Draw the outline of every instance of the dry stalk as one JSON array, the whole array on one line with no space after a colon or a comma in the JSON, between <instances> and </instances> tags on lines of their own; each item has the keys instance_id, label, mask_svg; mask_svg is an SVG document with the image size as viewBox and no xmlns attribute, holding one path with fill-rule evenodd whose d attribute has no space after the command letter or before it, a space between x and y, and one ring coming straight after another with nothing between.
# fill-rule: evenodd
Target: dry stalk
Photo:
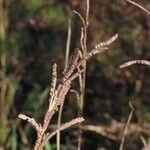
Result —
<instances>
[{"instance_id":1,"label":"dry stalk","mask_svg":"<svg viewBox=\"0 0 150 150\"><path fill-rule=\"evenodd\" d=\"M139 4L135 2L130 0L125 0L128 2L139 8L145 12L150 15L150 11L149 11Z\"/></svg>"},{"instance_id":2,"label":"dry stalk","mask_svg":"<svg viewBox=\"0 0 150 150\"><path fill-rule=\"evenodd\" d=\"M67 37L66 50L66 55L65 66L65 70L68 66L69 54L70 49L71 37L71 31L72 33L71 28L71 17L69 17L68 22L68 33Z\"/></svg>"},{"instance_id":3,"label":"dry stalk","mask_svg":"<svg viewBox=\"0 0 150 150\"><path fill-rule=\"evenodd\" d=\"M70 60L70 64L68 68L63 75L62 80L62 82L57 86L56 87L57 77L57 66L55 63L53 66L52 82L51 86L49 104L48 109L45 115L44 119L43 124L37 123L34 118L31 118L25 115L21 114L19 116L20 119L26 120L32 124L35 128L37 132L37 139L35 143L34 150L43 150L43 148L46 140L47 142L53 135L53 134L58 132L59 131L64 129L69 127L74 124L79 123L83 121L83 118L81 117L77 119L73 120L73 123L68 122L65 124L65 128L64 127L60 127L60 130L55 130L55 131L51 133L47 132L46 131L51 120L55 112L58 111L58 107L63 103L66 95L69 91L71 86L72 81L80 75L83 71L83 69L81 69L79 73L78 68L83 67L84 62L94 55L101 53L107 49L109 49L109 48L105 46L103 47L99 47L95 48L89 52L88 52L81 58L79 58L77 59L77 55L75 55L76 57L72 57L72 60ZM115 35L116 38L111 42L113 42L118 36ZM80 51L79 49L76 50ZM111 38L108 40L109 41Z\"/></svg>"},{"instance_id":4,"label":"dry stalk","mask_svg":"<svg viewBox=\"0 0 150 150\"><path fill-rule=\"evenodd\" d=\"M150 61L146 60L134 60L127 62L121 65L120 64L120 68L124 68L130 66L134 64L142 64L150 66ZM150 11L149 11L145 8L139 4L135 2L130 0L126 0L126 1L139 8L145 12L149 15L150 15Z\"/></svg>"},{"instance_id":5,"label":"dry stalk","mask_svg":"<svg viewBox=\"0 0 150 150\"><path fill-rule=\"evenodd\" d=\"M147 143L146 139L143 138L145 137L140 136L142 137L140 137L142 142L144 146L145 147L141 149L144 150L149 150L150 148L150 138L149 138Z\"/></svg>"},{"instance_id":6,"label":"dry stalk","mask_svg":"<svg viewBox=\"0 0 150 150\"><path fill-rule=\"evenodd\" d=\"M88 124L84 124L82 127L83 130L88 131L94 132L109 139L114 141L118 143L119 141L121 144L122 136L123 134L124 136L124 130L127 123L123 123L119 122L116 120L112 120L110 125L107 125L96 123L98 125ZM143 134L149 137L150 137L150 128L148 123L141 123L143 124L135 123L130 123L128 129L127 135L126 136L132 135L134 134L139 135Z\"/></svg>"},{"instance_id":7,"label":"dry stalk","mask_svg":"<svg viewBox=\"0 0 150 150\"><path fill-rule=\"evenodd\" d=\"M90 5L90 1L88 0L86 0L86 8L85 19L83 18L81 14L75 11L74 11L80 18L83 23L83 27L81 27L81 33L80 42L82 50L82 55L85 55L87 52L87 29L89 25L89 15ZM83 112L84 103L85 91L86 74L86 61L84 61L83 64L83 73L80 74L79 77L80 93L77 95L79 95L78 106L78 114L82 116ZM82 133L82 129L80 127L79 129L78 145L78 150L82 149L81 148ZM79 71L80 71L79 67L78 70Z\"/></svg>"},{"instance_id":8,"label":"dry stalk","mask_svg":"<svg viewBox=\"0 0 150 150\"><path fill-rule=\"evenodd\" d=\"M121 142L119 149L119 150L123 150L123 146L125 141L125 138L128 132L130 123L132 118L134 109L131 103L129 103L130 109L131 107L131 112L130 113L125 127L123 136Z\"/></svg>"},{"instance_id":9,"label":"dry stalk","mask_svg":"<svg viewBox=\"0 0 150 150\"><path fill-rule=\"evenodd\" d=\"M70 47L71 39L71 17L69 17L68 22L68 33L67 37L66 50L65 66L65 70L67 70L69 58ZM63 102L60 107L58 115L57 128L60 128L61 124L62 116L63 106L64 108L64 102ZM58 131L57 134L57 140L56 138L57 146L57 150L60 150L60 131Z\"/></svg>"},{"instance_id":10,"label":"dry stalk","mask_svg":"<svg viewBox=\"0 0 150 150\"><path fill-rule=\"evenodd\" d=\"M61 131L75 124L80 123L84 120L82 117L77 118L72 120L73 121L68 122L64 125L59 127L59 128L54 131L50 133L47 130L47 129L54 114L55 113L57 112L59 108L64 102L66 95L69 91L71 86L72 81L78 77L83 73L85 76L85 65L87 60L93 56L97 54L99 54L109 49L109 44L110 44L116 40L118 36L118 34L116 34L108 40L101 43L106 43L104 44L98 45L93 49L90 52L84 51L83 55L81 55L81 51L79 48L75 49L71 57L70 58L68 67L64 70L61 81L63 81L61 83L57 85L57 66L55 63L53 66L52 80L50 92L49 105L47 110L45 114L43 123L39 123L33 118L31 118L25 115L21 114L18 117L21 119L26 120L33 125L37 133L37 138L34 146L34 150L43 150L45 143L49 140L56 134Z\"/></svg>"}]
</instances>

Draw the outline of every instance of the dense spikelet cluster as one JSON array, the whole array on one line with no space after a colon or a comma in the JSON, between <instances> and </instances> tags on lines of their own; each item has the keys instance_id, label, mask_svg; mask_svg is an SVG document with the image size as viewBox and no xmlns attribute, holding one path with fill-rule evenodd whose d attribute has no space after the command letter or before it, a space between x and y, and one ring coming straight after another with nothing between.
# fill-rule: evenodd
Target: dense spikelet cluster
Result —
<instances>
[{"instance_id":1,"label":"dense spikelet cluster","mask_svg":"<svg viewBox=\"0 0 150 150\"><path fill-rule=\"evenodd\" d=\"M73 53L70 57L69 65L68 66L63 73L63 82L65 82L73 72L75 69L78 61L80 57L81 51L80 52L79 48L76 48Z\"/></svg>"},{"instance_id":2,"label":"dense spikelet cluster","mask_svg":"<svg viewBox=\"0 0 150 150\"><path fill-rule=\"evenodd\" d=\"M89 52L88 52L83 55L82 54L79 48L75 49L70 59L68 67L63 72L62 79L61 83L57 85L57 65L55 64L53 65L53 69L51 87L50 92L49 105L45 115L44 118L43 124L39 123L36 122L34 118L27 117L26 115L20 114L19 117L20 118L29 122L34 126L37 132L37 139L35 143L34 150L43 150L45 143L59 131L63 130L77 123L79 123L83 121L84 119L81 117L79 117L70 121L66 123L62 126L51 133L47 132L47 129L53 116L55 112L57 112L59 107L64 101L66 95L69 91L71 86L72 81L80 75L83 71L83 69L82 69L84 64L88 59L94 55L101 53L106 50L110 48L106 47L118 38L118 34L116 34L107 41L103 42L101 43L103 44L98 44L94 49Z\"/></svg>"},{"instance_id":3,"label":"dense spikelet cluster","mask_svg":"<svg viewBox=\"0 0 150 150\"><path fill-rule=\"evenodd\" d=\"M105 46L107 46L113 42L115 39L116 41L116 39L118 36L118 34L116 34L109 39L109 40L102 42L95 46L95 49Z\"/></svg>"}]
</instances>

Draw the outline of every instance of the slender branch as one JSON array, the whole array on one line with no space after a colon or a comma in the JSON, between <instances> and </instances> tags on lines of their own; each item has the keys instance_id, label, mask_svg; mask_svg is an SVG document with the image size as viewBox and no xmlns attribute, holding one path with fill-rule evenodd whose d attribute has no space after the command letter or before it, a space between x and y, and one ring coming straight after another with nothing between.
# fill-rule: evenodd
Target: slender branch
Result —
<instances>
[{"instance_id":1,"label":"slender branch","mask_svg":"<svg viewBox=\"0 0 150 150\"><path fill-rule=\"evenodd\" d=\"M65 66L65 70L68 66L69 54L70 49L71 37L71 19L69 16L68 23L68 33L67 37L66 50L66 55Z\"/></svg>"},{"instance_id":2,"label":"slender branch","mask_svg":"<svg viewBox=\"0 0 150 150\"><path fill-rule=\"evenodd\" d=\"M89 0L87 0L86 5L87 5L86 8L86 26L90 25L89 24L89 16L90 4Z\"/></svg>"},{"instance_id":3,"label":"slender branch","mask_svg":"<svg viewBox=\"0 0 150 150\"><path fill-rule=\"evenodd\" d=\"M84 27L86 24L84 19L80 13L75 10L72 11L77 15L78 15L78 16L81 20L83 24Z\"/></svg>"},{"instance_id":4,"label":"slender branch","mask_svg":"<svg viewBox=\"0 0 150 150\"><path fill-rule=\"evenodd\" d=\"M139 8L145 12L150 15L150 11L149 11L139 4L135 2L130 0L125 0L128 2Z\"/></svg>"},{"instance_id":5,"label":"slender branch","mask_svg":"<svg viewBox=\"0 0 150 150\"><path fill-rule=\"evenodd\" d=\"M79 107L78 114L82 116L83 112L85 97L85 90L86 74L86 69L87 65L85 60L83 63L83 71L79 76L80 89L79 100ZM84 55L87 53L87 29L89 25L89 15L90 5L90 1L88 0L86 0L86 10L85 23L83 27L81 29L81 36L80 40L82 49L83 56ZM82 134L82 130L80 127L79 131L78 146L78 150L82 149L81 148ZM80 71L79 68L78 71ZM78 125L81 126L81 125L82 124Z\"/></svg>"},{"instance_id":6,"label":"slender branch","mask_svg":"<svg viewBox=\"0 0 150 150\"><path fill-rule=\"evenodd\" d=\"M119 150L123 150L123 146L125 141L125 138L128 132L129 126L133 115L134 109L131 103L129 103L130 109L131 107L131 112L130 113L125 127L123 136L121 142Z\"/></svg>"},{"instance_id":7,"label":"slender branch","mask_svg":"<svg viewBox=\"0 0 150 150\"><path fill-rule=\"evenodd\" d=\"M56 132L59 132L67 128L68 128L73 125L79 123L83 122L85 120L81 117L74 119L66 123L62 126L51 133L47 133L46 137L45 138L44 143L45 143L55 135L58 133Z\"/></svg>"},{"instance_id":8,"label":"slender branch","mask_svg":"<svg viewBox=\"0 0 150 150\"><path fill-rule=\"evenodd\" d=\"M69 58L70 45L71 41L71 19L69 16L68 23L68 32L67 39L66 48L66 52L65 67L66 72L67 70ZM59 110L57 124L57 128L60 128L60 126L62 118L62 113L64 105L64 100L61 105ZM57 150L60 150L60 132L61 131L57 132L57 139L56 137L57 145Z\"/></svg>"},{"instance_id":9,"label":"slender branch","mask_svg":"<svg viewBox=\"0 0 150 150\"><path fill-rule=\"evenodd\" d=\"M41 130L41 125L36 122L34 118L31 118L23 114L19 114L18 117L23 120L27 120L29 122L34 126L36 130Z\"/></svg>"}]
</instances>

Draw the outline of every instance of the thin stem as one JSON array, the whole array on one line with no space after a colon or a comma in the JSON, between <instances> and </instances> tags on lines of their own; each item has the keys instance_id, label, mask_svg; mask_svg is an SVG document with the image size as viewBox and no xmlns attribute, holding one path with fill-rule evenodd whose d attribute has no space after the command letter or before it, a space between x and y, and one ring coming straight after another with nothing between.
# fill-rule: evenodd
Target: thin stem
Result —
<instances>
[{"instance_id":1,"label":"thin stem","mask_svg":"<svg viewBox=\"0 0 150 150\"><path fill-rule=\"evenodd\" d=\"M125 141L125 138L128 132L129 126L133 115L134 109L131 103L129 103L130 109L131 107L131 112L130 113L125 127L123 136L121 142L119 150L123 150L123 146Z\"/></svg>"},{"instance_id":2,"label":"thin stem","mask_svg":"<svg viewBox=\"0 0 150 150\"><path fill-rule=\"evenodd\" d=\"M66 50L66 57L65 64L65 68L66 70L68 66L69 54L70 49L71 37L71 17L69 17L68 22L68 33L67 37ZM62 113L64 105L64 100L60 106L58 117L57 124L57 128L60 128L62 117ZM62 131L58 131L57 134L57 141L56 139L57 143L57 150L60 150L60 132Z\"/></svg>"},{"instance_id":3,"label":"thin stem","mask_svg":"<svg viewBox=\"0 0 150 150\"><path fill-rule=\"evenodd\" d=\"M84 103L85 94L85 90L86 74L86 61L84 61L83 64L83 73L81 73L79 79L81 84L80 85L80 100L79 111L78 109L79 116L81 115L82 117L83 113ZM87 52L87 30L89 23L89 13L90 5L89 0L86 0L86 14L85 23L83 29L83 36L80 41L81 41L81 47L83 47L83 54L84 56ZM78 147L78 150L82 149L81 148L82 137L82 133L81 124L79 124L80 128L79 129ZM82 44L82 39L83 37L83 42ZM82 32L82 30L80 31ZM82 35L82 33L80 34Z\"/></svg>"},{"instance_id":4,"label":"thin stem","mask_svg":"<svg viewBox=\"0 0 150 150\"><path fill-rule=\"evenodd\" d=\"M65 70L68 66L69 54L70 49L71 37L71 19L69 16L68 23L68 33L67 37L66 50L66 55L65 66Z\"/></svg>"},{"instance_id":5,"label":"thin stem","mask_svg":"<svg viewBox=\"0 0 150 150\"><path fill-rule=\"evenodd\" d=\"M135 2L130 0L125 0L128 2L139 8L145 12L150 15L150 11L149 11L139 4Z\"/></svg>"},{"instance_id":6,"label":"thin stem","mask_svg":"<svg viewBox=\"0 0 150 150\"><path fill-rule=\"evenodd\" d=\"M59 128L54 131L51 133L47 133L47 136L46 134L45 138L43 142L44 144L55 135L59 132L70 127L75 124L83 122L85 120L81 117L79 117L77 118L72 120L66 123Z\"/></svg>"}]
</instances>

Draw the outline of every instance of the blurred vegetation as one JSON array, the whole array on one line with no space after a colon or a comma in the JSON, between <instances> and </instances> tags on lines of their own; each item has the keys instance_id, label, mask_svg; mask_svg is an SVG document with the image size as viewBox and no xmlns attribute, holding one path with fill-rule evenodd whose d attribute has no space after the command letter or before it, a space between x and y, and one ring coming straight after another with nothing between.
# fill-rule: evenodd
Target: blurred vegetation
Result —
<instances>
[{"instance_id":1,"label":"blurred vegetation","mask_svg":"<svg viewBox=\"0 0 150 150\"><path fill-rule=\"evenodd\" d=\"M71 52L74 48L79 46L80 38L80 32L81 22L77 16L72 13L72 9L77 10L84 16L85 8L85 1L77 0L15 0L0 0L0 148L16 150L16 149L27 150L31 148L36 136L34 131L29 124L22 122L16 117L21 111L29 115L34 116L37 120L41 120L46 109L50 82L51 66L55 61L58 65L58 69L59 77L61 77L61 73L64 67L65 55L65 45L67 37L67 23L69 14L71 13L72 25ZM125 123L128 117L130 110L128 104L130 100L133 103L135 110L132 122L137 124L150 123L150 103L149 99L150 95L149 86L150 88L149 68L141 65L133 66L123 70L119 69L119 65L131 59L149 59L150 53L150 17L145 14L125 1L115 0L114 1L108 0L103 1L97 0L94 1L90 0L90 25L88 29L88 45L89 49L99 42L107 39L115 33L119 33L119 39L113 45L110 51L96 57L88 62L87 73L86 92L84 112L84 116L88 124L100 124L106 126L110 124L113 119ZM83 134L83 145L82 149L93 149L98 150L105 149L112 150L118 149L119 143L92 132L86 131ZM66 131L62 133L62 150L68 149L72 150L76 149L77 143L77 130L69 129L73 132ZM72 94L68 94L63 113L63 119L67 120L77 115L76 99ZM125 149L139 150L143 146L140 140L140 135L138 133L132 135L125 145ZM44 148L47 150L52 150L56 149L55 138ZM143 5L150 8L150 4L149 0L142 0ZM74 82L73 86L76 90L79 86Z\"/></svg>"}]
</instances>

